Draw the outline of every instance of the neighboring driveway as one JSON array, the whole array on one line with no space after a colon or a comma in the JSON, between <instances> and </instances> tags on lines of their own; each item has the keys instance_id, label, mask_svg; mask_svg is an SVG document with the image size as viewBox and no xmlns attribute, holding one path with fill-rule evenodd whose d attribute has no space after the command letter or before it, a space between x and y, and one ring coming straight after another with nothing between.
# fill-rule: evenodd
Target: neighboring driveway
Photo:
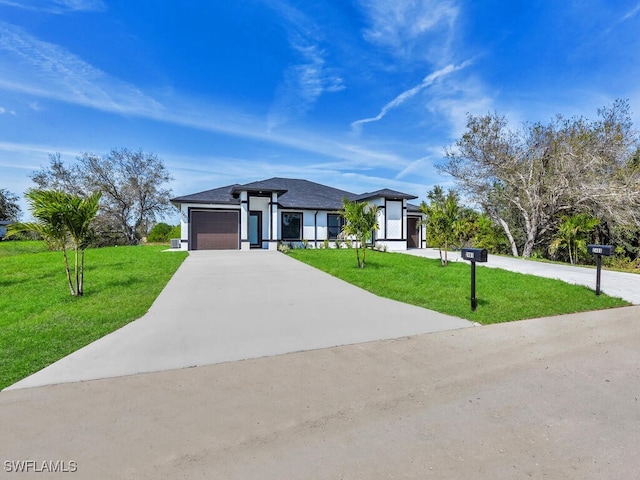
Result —
<instances>
[{"instance_id":1,"label":"neighboring driveway","mask_svg":"<svg viewBox=\"0 0 640 480\"><path fill-rule=\"evenodd\" d=\"M263 251L194 251L189 255L144 317L83 348L8 388L13 389L169 370L377 340L395 338L472 326L468 321L376 296L277 252Z\"/></svg>"},{"instance_id":2,"label":"neighboring driveway","mask_svg":"<svg viewBox=\"0 0 640 480\"><path fill-rule=\"evenodd\" d=\"M527 274L557 279L573 284L582 285L592 288L595 292L596 280L596 269L594 268L548 263L511 257L492 255L488 255L488 263L477 263L477 265L502 269ZM611 296L622 298L636 305L640 305L640 274L618 272L603 269L601 275L601 291ZM440 258L438 249L427 248L425 249L412 249L405 252L408 254L430 258ZM456 262L468 262L460 258L460 252L448 252L448 260Z\"/></svg>"}]
</instances>

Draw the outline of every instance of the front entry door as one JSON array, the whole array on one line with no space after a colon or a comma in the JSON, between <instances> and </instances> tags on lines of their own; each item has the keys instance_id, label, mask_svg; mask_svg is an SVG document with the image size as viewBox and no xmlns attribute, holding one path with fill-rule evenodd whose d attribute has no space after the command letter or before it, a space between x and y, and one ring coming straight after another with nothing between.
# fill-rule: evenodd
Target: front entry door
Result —
<instances>
[{"instance_id":1,"label":"front entry door","mask_svg":"<svg viewBox=\"0 0 640 480\"><path fill-rule=\"evenodd\" d=\"M251 211L249 217L249 239L251 248L262 248L262 211Z\"/></svg>"},{"instance_id":2,"label":"front entry door","mask_svg":"<svg viewBox=\"0 0 640 480\"><path fill-rule=\"evenodd\" d=\"M418 219L414 217L408 217L407 220L407 248L416 248L420 247L420 240L419 242L420 233L418 227Z\"/></svg>"}]
</instances>

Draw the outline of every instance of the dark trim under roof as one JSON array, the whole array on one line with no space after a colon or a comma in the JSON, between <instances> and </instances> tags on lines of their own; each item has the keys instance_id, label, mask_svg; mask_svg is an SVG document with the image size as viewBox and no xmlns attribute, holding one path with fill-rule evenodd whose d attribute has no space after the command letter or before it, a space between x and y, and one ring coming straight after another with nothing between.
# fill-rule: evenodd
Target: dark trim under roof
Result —
<instances>
[{"instance_id":1,"label":"dark trim under roof","mask_svg":"<svg viewBox=\"0 0 640 480\"><path fill-rule=\"evenodd\" d=\"M374 192L370 192L359 195L354 199L358 201L366 200L374 198L380 198L380 197L392 200L398 200L405 199L409 200L419 198L416 196L407 194L389 189L382 189Z\"/></svg>"},{"instance_id":2,"label":"dark trim under roof","mask_svg":"<svg viewBox=\"0 0 640 480\"><path fill-rule=\"evenodd\" d=\"M235 184L217 188L171 199L171 203L185 203L226 204L240 204L239 200L233 197L232 192L234 187L238 186L238 184Z\"/></svg>"},{"instance_id":3,"label":"dark trim under roof","mask_svg":"<svg viewBox=\"0 0 640 480\"><path fill-rule=\"evenodd\" d=\"M389 199L414 199L418 197L387 189L379 190L375 192L360 195L306 180L275 177L270 179L243 184L235 184L171 199L172 203L235 204L240 204L239 197L240 192L245 191L252 193L268 193L273 192L278 193L278 203L281 208L288 209L324 210L335 211L339 210L343 204L343 198L353 201L358 201L381 197Z\"/></svg>"}]
</instances>

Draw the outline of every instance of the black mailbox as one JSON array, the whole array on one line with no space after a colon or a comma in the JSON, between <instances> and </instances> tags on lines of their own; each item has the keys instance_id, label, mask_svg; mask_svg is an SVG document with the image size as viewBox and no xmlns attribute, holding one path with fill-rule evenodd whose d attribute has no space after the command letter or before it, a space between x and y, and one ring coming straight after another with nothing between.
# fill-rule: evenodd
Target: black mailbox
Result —
<instances>
[{"instance_id":1,"label":"black mailbox","mask_svg":"<svg viewBox=\"0 0 640 480\"><path fill-rule=\"evenodd\" d=\"M487 258L488 253L486 249L470 248L463 248L461 251L462 258L465 260L468 260L476 262L488 262Z\"/></svg>"},{"instance_id":2,"label":"black mailbox","mask_svg":"<svg viewBox=\"0 0 640 480\"><path fill-rule=\"evenodd\" d=\"M614 255L614 250L613 246L607 245L588 245L587 248L589 254L596 255L610 256Z\"/></svg>"}]
</instances>

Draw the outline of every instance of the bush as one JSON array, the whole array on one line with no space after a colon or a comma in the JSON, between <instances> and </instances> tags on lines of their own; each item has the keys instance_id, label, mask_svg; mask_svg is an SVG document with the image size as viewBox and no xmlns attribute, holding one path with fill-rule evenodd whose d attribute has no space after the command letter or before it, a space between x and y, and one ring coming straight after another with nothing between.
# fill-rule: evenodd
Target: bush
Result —
<instances>
[{"instance_id":1,"label":"bush","mask_svg":"<svg viewBox=\"0 0 640 480\"><path fill-rule=\"evenodd\" d=\"M181 231L181 225L179 224L172 228L169 234L168 238L170 239L177 238L175 239L180 239L182 234Z\"/></svg>"},{"instance_id":2,"label":"bush","mask_svg":"<svg viewBox=\"0 0 640 480\"><path fill-rule=\"evenodd\" d=\"M291 251L291 247L289 243L287 242L279 242L278 246L278 250L283 253L288 253Z\"/></svg>"},{"instance_id":3,"label":"bush","mask_svg":"<svg viewBox=\"0 0 640 480\"><path fill-rule=\"evenodd\" d=\"M152 228L147 237L147 242L154 243L164 243L168 242L170 238L169 236L172 231L173 227L163 222L157 224Z\"/></svg>"}]
</instances>

